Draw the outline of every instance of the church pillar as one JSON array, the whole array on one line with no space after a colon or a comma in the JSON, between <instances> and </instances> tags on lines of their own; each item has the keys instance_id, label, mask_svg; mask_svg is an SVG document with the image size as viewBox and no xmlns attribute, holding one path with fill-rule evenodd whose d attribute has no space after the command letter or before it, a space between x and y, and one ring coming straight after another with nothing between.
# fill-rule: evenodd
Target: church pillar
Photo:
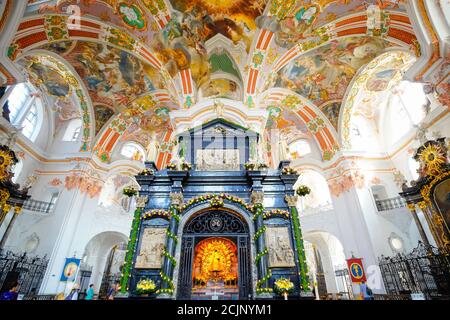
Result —
<instances>
[{"instance_id":1,"label":"church pillar","mask_svg":"<svg viewBox=\"0 0 450 320\"><path fill-rule=\"evenodd\" d=\"M336 213L336 220L340 233L340 239L343 246L346 260L353 256L361 258L366 272L368 286L377 294L384 294L385 292L380 270L378 264L376 253L369 230L369 226L366 222L362 206L355 187L351 187L347 191L337 195L332 195L333 206ZM360 290L359 285L352 283L354 293L358 294Z\"/></svg>"},{"instance_id":2,"label":"church pillar","mask_svg":"<svg viewBox=\"0 0 450 320\"><path fill-rule=\"evenodd\" d=\"M297 263L298 273L300 277L300 288L301 290L300 295L310 291L309 284L308 270L307 266L306 257L304 246L303 238L301 230L300 222L296 206L298 201L298 196L294 195L286 195L285 199L290 209L290 216L291 224L293 231L293 238L295 244L294 248L294 252Z\"/></svg>"},{"instance_id":3,"label":"church pillar","mask_svg":"<svg viewBox=\"0 0 450 320\"><path fill-rule=\"evenodd\" d=\"M177 242L176 234L178 233L179 209L183 202L183 194L180 192L172 192L170 195L170 205L169 209L171 218L169 226L167 232L167 238L166 247L164 251L164 258L163 267L161 273L162 280L163 280L160 292L160 297L167 297L172 295L174 289L173 278L174 268L176 263L174 258Z\"/></svg>"},{"instance_id":4,"label":"church pillar","mask_svg":"<svg viewBox=\"0 0 450 320\"><path fill-rule=\"evenodd\" d=\"M96 207L98 202L98 198L87 193L80 186L76 186L70 189L65 189L61 194L55 212L61 214L61 220L58 222L59 228L58 234L54 244L47 269L40 289L39 294L56 294L70 290L69 282L60 281L61 274L63 269L66 258L81 258L85 249L84 237L87 222L91 220L92 214L92 208ZM87 173L77 177L89 186L92 182L88 177ZM89 172L89 178L94 173Z\"/></svg>"},{"instance_id":5,"label":"church pillar","mask_svg":"<svg viewBox=\"0 0 450 320\"><path fill-rule=\"evenodd\" d=\"M172 184L170 196L170 204L169 209L171 218L167 232L166 246L164 252L164 260L160 275L161 275L162 281L161 289L159 291L159 298L167 298L172 296L174 290L173 275L176 262L174 257L177 243L176 235L178 231L179 215L179 209L183 203L183 189L182 184L184 180L188 175L188 171L167 171L172 181Z\"/></svg>"},{"instance_id":6,"label":"church pillar","mask_svg":"<svg viewBox=\"0 0 450 320\"><path fill-rule=\"evenodd\" d=\"M259 236L256 240L256 261L258 273L257 291L264 293L264 290L268 288L268 281L271 276L270 270L268 268L267 253L268 253L265 242L265 232L259 230L264 230L263 214L264 208L263 206L264 194L262 191L253 191L251 195L251 203L256 207L255 216L255 234L259 234Z\"/></svg>"},{"instance_id":7,"label":"church pillar","mask_svg":"<svg viewBox=\"0 0 450 320\"><path fill-rule=\"evenodd\" d=\"M130 275L133 263L133 259L136 248L141 218L141 213L146 204L148 200L148 196L138 196L136 203L136 208L133 219L125 257L125 262L123 266L122 277L120 283L120 295L125 296L129 289L129 285Z\"/></svg>"}]
</instances>

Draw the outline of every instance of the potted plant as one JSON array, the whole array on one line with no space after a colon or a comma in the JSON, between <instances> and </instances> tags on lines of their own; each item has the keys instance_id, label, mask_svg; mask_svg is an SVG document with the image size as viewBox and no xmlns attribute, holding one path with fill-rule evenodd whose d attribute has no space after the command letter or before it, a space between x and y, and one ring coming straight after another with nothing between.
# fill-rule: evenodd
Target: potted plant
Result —
<instances>
[{"instance_id":1,"label":"potted plant","mask_svg":"<svg viewBox=\"0 0 450 320\"><path fill-rule=\"evenodd\" d=\"M140 296L148 296L156 291L156 287L155 283L151 279L143 278L141 279L140 279L136 286L136 294Z\"/></svg>"},{"instance_id":2,"label":"potted plant","mask_svg":"<svg viewBox=\"0 0 450 320\"><path fill-rule=\"evenodd\" d=\"M192 165L190 163L186 162L182 162L181 165L181 169L184 171L188 171L192 169Z\"/></svg>"},{"instance_id":3,"label":"potted plant","mask_svg":"<svg viewBox=\"0 0 450 320\"><path fill-rule=\"evenodd\" d=\"M172 162L173 163L169 163L166 168L169 170L177 170L177 164Z\"/></svg>"},{"instance_id":4,"label":"potted plant","mask_svg":"<svg viewBox=\"0 0 450 320\"><path fill-rule=\"evenodd\" d=\"M280 278L274 282L274 291L281 296L283 296L285 300L288 300L288 295L293 291L294 287L294 285L289 279L285 278Z\"/></svg>"},{"instance_id":5,"label":"potted plant","mask_svg":"<svg viewBox=\"0 0 450 320\"><path fill-rule=\"evenodd\" d=\"M139 173L139 175L149 176L150 175L154 175L154 171L150 169L145 168L144 170Z\"/></svg>"},{"instance_id":6,"label":"potted plant","mask_svg":"<svg viewBox=\"0 0 450 320\"><path fill-rule=\"evenodd\" d=\"M244 164L245 171L246 170L251 171L255 169L255 164L250 162L248 162Z\"/></svg>"},{"instance_id":7,"label":"potted plant","mask_svg":"<svg viewBox=\"0 0 450 320\"><path fill-rule=\"evenodd\" d=\"M132 186L128 186L123 189L123 194L128 197L132 197L137 195L138 192L136 188Z\"/></svg>"},{"instance_id":8,"label":"potted plant","mask_svg":"<svg viewBox=\"0 0 450 320\"><path fill-rule=\"evenodd\" d=\"M294 169L294 168L287 166L289 167L283 167L282 172L283 175L294 175L298 174L297 170Z\"/></svg>"},{"instance_id":9,"label":"potted plant","mask_svg":"<svg viewBox=\"0 0 450 320\"><path fill-rule=\"evenodd\" d=\"M308 186L304 185L300 185L296 190L296 194L300 196L301 197L305 196L309 194L310 194L311 190Z\"/></svg>"}]
</instances>

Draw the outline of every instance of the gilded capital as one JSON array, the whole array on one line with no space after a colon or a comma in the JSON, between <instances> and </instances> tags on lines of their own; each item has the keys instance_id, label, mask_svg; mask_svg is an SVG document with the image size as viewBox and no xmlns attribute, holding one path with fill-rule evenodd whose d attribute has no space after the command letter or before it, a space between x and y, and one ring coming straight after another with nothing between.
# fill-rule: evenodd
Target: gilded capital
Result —
<instances>
[{"instance_id":1,"label":"gilded capital","mask_svg":"<svg viewBox=\"0 0 450 320\"><path fill-rule=\"evenodd\" d=\"M423 210L427 208L427 205L425 201L422 201L418 202L418 205L421 210Z\"/></svg>"},{"instance_id":2,"label":"gilded capital","mask_svg":"<svg viewBox=\"0 0 450 320\"><path fill-rule=\"evenodd\" d=\"M176 193L170 193L170 201L171 205L180 206L183 204L184 198L182 193L180 192Z\"/></svg>"},{"instance_id":3,"label":"gilded capital","mask_svg":"<svg viewBox=\"0 0 450 320\"><path fill-rule=\"evenodd\" d=\"M148 196L138 196L136 199L136 207L139 208L144 208L148 200Z\"/></svg>"},{"instance_id":4,"label":"gilded capital","mask_svg":"<svg viewBox=\"0 0 450 320\"><path fill-rule=\"evenodd\" d=\"M3 206L3 210L2 210L4 214L6 214L10 211L11 207L11 205L7 204L6 204Z\"/></svg>"},{"instance_id":5,"label":"gilded capital","mask_svg":"<svg viewBox=\"0 0 450 320\"><path fill-rule=\"evenodd\" d=\"M22 211L22 207L16 206L14 208L14 213L16 214L20 214Z\"/></svg>"},{"instance_id":6,"label":"gilded capital","mask_svg":"<svg viewBox=\"0 0 450 320\"><path fill-rule=\"evenodd\" d=\"M298 200L298 196L294 195L286 195L285 197L285 201L286 201L289 207L295 207L297 204Z\"/></svg>"},{"instance_id":7,"label":"gilded capital","mask_svg":"<svg viewBox=\"0 0 450 320\"><path fill-rule=\"evenodd\" d=\"M253 191L250 196L250 200L253 205L259 204L263 204L264 198L264 193L259 191Z\"/></svg>"},{"instance_id":8,"label":"gilded capital","mask_svg":"<svg viewBox=\"0 0 450 320\"><path fill-rule=\"evenodd\" d=\"M408 202L407 207L411 212L415 212L415 204L411 203L409 203Z\"/></svg>"}]
</instances>

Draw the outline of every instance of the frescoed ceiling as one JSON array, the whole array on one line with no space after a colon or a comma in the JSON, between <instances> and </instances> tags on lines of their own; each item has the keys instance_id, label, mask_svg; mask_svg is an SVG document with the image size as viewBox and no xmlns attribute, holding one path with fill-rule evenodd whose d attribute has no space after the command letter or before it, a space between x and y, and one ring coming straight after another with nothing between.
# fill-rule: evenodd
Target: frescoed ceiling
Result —
<instances>
[{"instance_id":1,"label":"frescoed ceiling","mask_svg":"<svg viewBox=\"0 0 450 320\"><path fill-rule=\"evenodd\" d=\"M277 128L294 137L308 132L305 122L293 111L286 110L275 104L257 102L269 91L276 95L276 90L289 90L290 94L305 98L309 106L315 108L309 121L326 118L327 133L329 145L334 145L339 127L342 104L358 72L375 58L389 50L400 49L420 56L420 49L407 15L404 0L121 0L30 0L24 19L11 45L8 56L14 61L30 50L39 49L51 52L70 65L81 79L90 99L97 138L92 150L100 150L103 159L109 159L108 154L118 141L135 140L145 146L148 142L156 137L169 144L171 132L175 132L170 119L171 111L190 107L205 100L224 99L239 101L246 107L260 109L268 113L267 130ZM66 96L68 90L51 70L36 65L29 68L30 72L47 81L46 88L53 95ZM381 77L390 78L388 70L368 84L375 90L383 88Z\"/></svg>"}]
</instances>

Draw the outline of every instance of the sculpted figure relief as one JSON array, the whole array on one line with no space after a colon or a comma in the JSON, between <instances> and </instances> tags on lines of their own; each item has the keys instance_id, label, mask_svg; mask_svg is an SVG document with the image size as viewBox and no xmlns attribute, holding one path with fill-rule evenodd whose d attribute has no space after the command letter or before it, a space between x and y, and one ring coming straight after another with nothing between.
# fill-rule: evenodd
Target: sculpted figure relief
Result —
<instances>
[{"instance_id":1,"label":"sculpted figure relief","mask_svg":"<svg viewBox=\"0 0 450 320\"><path fill-rule=\"evenodd\" d=\"M269 253L268 257L269 267L291 267L295 266L293 250L292 249L289 238L289 231L287 227L267 227L265 234L265 238Z\"/></svg>"},{"instance_id":2,"label":"sculpted figure relief","mask_svg":"<svg viewBox=\"0 0 450 320\"><path fill-rule=\"evenodd\" d=\"M239 149L203 149L197 151L197 156L196 161L198 170L212 171L217 170L233 170L231 171L239 170Z\"/></svg>"},{"instance_id":3,"label":"sculpted figure relief","mask_svg":"<svg viewBox=\"0 0 450 320\"><path fill-rule=\"evenodd\" d=\"M139 254L136 258L135 269L157 269L161 268L163 260L163 251L165 246L166 240L166 228L148 227L143 232Z\"/></svg>"}]
</instances>

